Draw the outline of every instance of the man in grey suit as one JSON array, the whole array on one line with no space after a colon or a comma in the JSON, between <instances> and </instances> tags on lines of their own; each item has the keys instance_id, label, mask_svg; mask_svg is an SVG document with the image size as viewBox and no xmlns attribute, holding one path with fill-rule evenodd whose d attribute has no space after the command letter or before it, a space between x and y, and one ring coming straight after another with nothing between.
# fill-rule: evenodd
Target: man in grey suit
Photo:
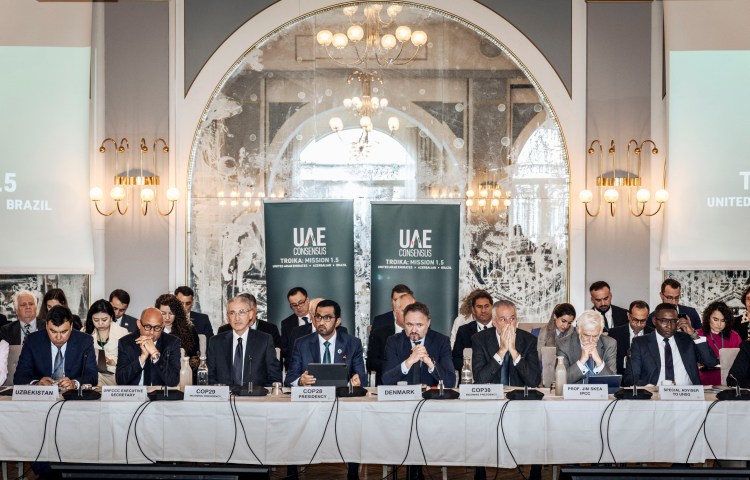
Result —
<instances>
[{"instance_id":1,"label":"man in grey suit","mask_svg":"<svg viewBox=\"0 0 750 480\"><path fill-rule=\"evenodd\" d=\"M603 318L600 313L588 309L577 318L577 331L570 335L558 341L557 345L556 354L563 357L567 373L567 383L587 383L589 376L615 374L617 369L617 343L614 339L601 335L604 329Z\"/></svg>"}]
</instances>

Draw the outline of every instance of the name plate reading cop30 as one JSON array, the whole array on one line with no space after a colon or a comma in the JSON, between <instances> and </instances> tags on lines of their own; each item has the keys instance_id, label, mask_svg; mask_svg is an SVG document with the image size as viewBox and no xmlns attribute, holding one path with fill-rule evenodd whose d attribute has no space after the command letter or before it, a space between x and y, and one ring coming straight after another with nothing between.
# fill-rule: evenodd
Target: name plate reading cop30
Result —
<instances>
[{"instance_id":1,"label":"name plate reading cop30","mask_svg":"<svg viewBox=\"0 0 750 480\"><path fill-rule=\"evenodd\" d=\"M608 400L608 386L605 384L565 384L563 392L563 400Z\"/></svg>"},{"instance_id":2,"label":"name plate reading cop30","mask_svg":"<svg viewBox=\"0 0 750 480\"><path fill-rule=\"evenodd\" d=\"M704 400L704 391L702 385L691 385L687 386L659 386L659 396L660 400Z\"/></svg>"},{"instance_id":3,"label":"name plate reading cop30","mask_svg":"<svg viewBox=\"0 0 750 480\"><path fill-rule=\"evenodd\" d=\"M35 385L15 385L13 389L12 400L27 401L40 401L55 402L59 396L59 390L58 385L45 386Z\"/></svg>"},{"instance_id":4,"label":"name plate reading cop30","mask_svg":"<svg viewBox=\"0 0 750 480\"><path fill-rule=\"evenodd\" d=\"M329 386L327 387L320 387L311 386L307 387L292 387L291 392L291 401L306 401L310 402L321 401L334 401L336 397L335 391L336 387Z\"/></svg>"},{"instance_id":5,"label":"name plate reading cop30","mask_svg":"<svg viewBox=\"0 0 750 480\"><path fill-rule=\"evenodd\" d=\"M461 400L493 400L504 399L504 394L503 385L499 384L462 384L458 386Z\"/></svg>"},{"instance_id":6,"label":"name plate reading cop30","mask_svg":"<svg viewBox=\"0 0 750 480\"><path fill-rule=\"evenodd\" d=\"M377 387L378 401L393 401L416 400L422 400L422 390L421 385L402 385L390 386L381 385Z\"/></svg>"},{"instance_id":7,"label":"name plate reading cop30","mask_svg":"<svg viewBox=\"0 0 750 480\"><path fill-rule=\"evenodd\" d=\"M102 386L102 394L101 401L120 401L145 402L147 399L147 386Z\"/></svg>"},{"instance_id":8,"label":"name plate reading cop30","mask_svg":"<svg viewBox=\"0 0 750 480\"><path fill-rule=\"evenodd\" d=\"M223 402L229 401L229 386L206 386L186 385L184 388L184 401Z\"/></svg>"}]
</instances>

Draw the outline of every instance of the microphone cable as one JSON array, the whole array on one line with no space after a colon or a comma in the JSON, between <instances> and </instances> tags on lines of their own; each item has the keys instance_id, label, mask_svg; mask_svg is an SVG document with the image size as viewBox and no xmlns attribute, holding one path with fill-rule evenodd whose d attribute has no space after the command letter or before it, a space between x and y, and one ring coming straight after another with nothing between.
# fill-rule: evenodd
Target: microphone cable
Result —
<instances>
[{"instance_id":1,"label":"microphone cable","mask_svg":"<svg viewBox=\"0 0 750 480\"><path fill-rule=\"evenodd\" d=\"M140 452L147 460L153 464L157 463L146 455L143 450L139 442L137 430L138 422L140 418L143 413L148 407L152 402L147 402L143 408L140 411L135 419L134 427L134 435Z\"/></svg>"},{"instance_id":2,"label":"microphone cable","mask_svg":"<svg viewBox=\"0 0 750 480\"><path fill-rule=\"evenodd\" d=\"M229 401L230 409L232 412L232 416L234 427L234 438L232 448L229 456L225 464L229 464L236 446L237 442L238 429L237 428L237 419L234 413L234 408L233 408L231 390L230 395Z\"/></svg>"},{"instance_id":3,"label":"microphone cable","mask_svg":"<svg viewBox=\"0 0 750 480\"><path fill-rule=\"evenodd\" d=\"M336 446L340 457L343 463L347 463L344 458L342 454L338 440L337 427L338 423L339 401L338 397L335 397L335 406L334 429L334 434Z\"/></svg>"},{"instance_id":4,"label":"microphone cable","mask_svg":"<svg viewBox=\"0 0 750 480\"><path fill-rule=\"evenodd\" d=\"M236 402L236 395L231 395L230 398L230 406L235 414L237 419L238 420L243 433L243 436L248 447L253 456L258 462L260 466L265 466L255 453L251 446L250 446L246 431L237 407Z\"/></svg>"},{"instance_id":5,"label":"microphone cable","mask_svg":"<svg viewBox=\"0 0 750 480\"><path fill-rule=\"evenodd\" d=\"M418 422L421 411L423 407L427 402L426 400L423 400L421 406L419 406L416 413L416 417L414 423L416 436L419 444L423 459L425 468L427 472L428 477L432 480L432 477L429 471L425 453L421 440L419 433Z\"/></svg>"},{"instance_id":6,"label":"microphone cable","mask_svg":"<svg viewBox=\"0 0 750 480\"><path fill-rule=\"evenodd\" d=\"M425 399L419 400L412 413L410 423L410 427L407 448L405 455L401 462L397 465L394 465L392 471L380 480L386 480L390 477L396 474L399 467L403 466L408 456L410 448L412 435L412 431L414 430L415 416L417 412L426 401Z\"/></svg>"},{"instance_id":7,"label":"microphone cable","mask_svg":"<svg viewBox=\"0 0 750 480\"><path fill-rule=\"evenodd\" d=\"M130 431L134 420L140 409L145 407L149 402L148 400L138 405L135 411L131 417L126 434L126 439L125 443L126 443L125 447L126 465L129 464L128 453L128 448Z\"/></svg>"},{"instance_id":8,"label":"microphone cable","mask_svg":"<svg viewBox=\"0 0 750 480\"><path fill-rule=\"evenodd\" d=\"M320 441L307 465L307 468L311 466L318 451L324 440L328 426L330 422L334 410L337 404L337 398L335 398L328 416Z\"/></svg>"},{"instance_id":9,"label":"microphone cable","mask_svg":"<svg viewBox=\"0 0 750 480\"><path fill-rule=\"evenodd\" d=\"M617 463L613 454L610 443L610 436L609 434L611 422L611 417L619 401L619 399L615 399L615 400L607 420L607 447L612 458L614 464L616 464Z\"/></svg>"},{"instance_id":10,"label":"microphone cable","mask_svg":"<svg viewBox=\"0 0 750 480\"><path fill-rule=\"evenodd\" d=\"M503 424L503 420L505 411L510 404L513 400L507 399L501 410L499 424L500 428L506 448L511 456L516 468L521 476L524 480L528 480L514 456L509 446L505 433ZM497 456L499 457L499 452ZM499 458L498 462L499 465Z\"/></svg>"},{"instance_id":11,"label":"microphone cable","mask_svg":"<svg viewBox=\"0 0 750 480\"><path fill-rule=\"evenodd\" d=\"M65 402L65 400L58 400L50 406L46 415L45 420L42 441L39 450L35 459L32 463L36 463L39 459L43 450L45 442L47 430L47 424L51 413L55 406ZM24 480L31 467L30 465L29 468L19 473L19 475L16 480Z\"/></svg>"},{"instance_id":12,"label":"microphone cable","mask_svg":"<svg viewBox=\"0 0 750 480\"><path fill-rule=\"evenodd\" d=\"M599 427L600 441L600 454L596 463L600 464L602 459L604 455L605 442L603 428L604 417L606 416L608 410L612 407L617 403L618 399L614 399L609 403L607 404L600 417ZM609 420L608 418L607 429L607 444L609 447ZM613 458L613 463L616 463ZM611 455L611 448L610 453ZM614 408L611 409L614 410Z\"/></svg>"},{"instance_id":13,"label":"microphone cable","mask_svg":"<svg viewBox=\"0 0 750 480\"><path fill-rule=\"evenodd\" d=\"M61 412L67 400L63 400L58 411L58 412L55 423L54 434L54 441L55 447L59 462L62 463L61 457L59 451L59 447L57 441L57 433L59 421L61 414Z\"/></svg>"},{"instance_id":14,"label":"microphone cable","mask_svg":"<svg viewBox=\"0 0 750 480\"><path fill-rule=\"evenodd\" d=\"M686 458L685 463L689 463L689 458L691 454L697 440L698 436L703 429L704 433L704 439L705 437L705 424L707 419L710 412L719 401L720 400L714 400L709 406L703 420L700 425L698 430L696 433ZM717 458L710 445L708 443L709 448L713 455L715 460L720 467L721 465ZM707 444L708 441L706 437Z\"/></svg>"}]
</instances>

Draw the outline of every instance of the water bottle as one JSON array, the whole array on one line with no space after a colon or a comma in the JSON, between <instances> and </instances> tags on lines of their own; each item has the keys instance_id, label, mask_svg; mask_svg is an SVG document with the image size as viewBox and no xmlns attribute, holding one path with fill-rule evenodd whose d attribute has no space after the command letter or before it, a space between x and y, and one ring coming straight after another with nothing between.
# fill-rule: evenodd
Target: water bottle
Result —
<instances>
[{"instance_id":1,"label":"water bottle","mask_svg":"<svg viewBox=\"0 0 750 480\"><path fill-rule=\"evenodd\" d=\"M206 356L201 354L200 359L200 363L197 370L197 385L208 385L208 369L206 363Z\"/></svg>"},{"instance_id":2,"label":"water bottle","mask_svg":"<svg viewBox=\"0 0 750 480\"><path fill-rule=\"evenodd\" d=\"M464 362L461 371L461 384L474 384L472 368L469 358L464 358Z\"/></svg>"},{"instance_id":3,"label":"water bottle","mask_svg":"<svg viewBox=\"0 0 750 480\"><path fill-rule=\"evenodd\" d=\"M180 380L179 387L183 392L186 385L192 385L192 371L189 364L189 357L182 357L181 360L181 366L179 376Z\"/></svg>"},{"instance_id":4,"label":"water bottle","mask_svg":"<svg viewBox=\"0 0 750 480\"><path fill-rule=\"evenodd\" d=\"M557 356L557 359L555 369L555 396L562 396L563 394L564 385L567 380L567 372L564 363L564 356Z\"/></svg>"}]
</instances>

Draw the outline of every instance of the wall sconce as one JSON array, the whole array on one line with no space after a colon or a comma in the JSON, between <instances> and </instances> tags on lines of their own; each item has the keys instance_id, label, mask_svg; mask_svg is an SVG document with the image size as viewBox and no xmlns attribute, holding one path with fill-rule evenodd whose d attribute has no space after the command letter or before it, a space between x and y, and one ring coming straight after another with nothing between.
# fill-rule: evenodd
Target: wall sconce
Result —
<instances>
[{"instance_id":1,"label":"wall sconce","mask_svg":"<svg viewBox=\"0 0 750 480\"><path fill-rule=\"evenodd\" d=\"M144 154L150 152L143 137L140 143L139 151L140 175L130 176L129 166L126 160L125 176L118 175L114 176L114 185L110 192L110 196L116 205L108 212L102 211L99 204L104 198L104 193L101 187L95 186L90 190L90 197L98 213L104 216L111 216L116 212L124 216L129 209L128 198L133 196L132 190L136 187L140 187L139 195L142 215L147 215L149 204L153 202L158 213L163 216L167 216L173 212L175 204L179 197L179 190L173 187L166 190L166 197L169 202L169 209L165 213L158 205L155 188L160 185L160 178L156 173L157 145L162 144L162 153L169 153L169 148L163 138L158 138L154 141L152 149L152 175L148 176L143 173ZM126 138L122 138L119 143L114 138L106 138L99 148L99 153L106 154L107 150L105 145L109 142L114 145L115 159L115 171L120 173L119 154L126 154L130 144Z\"/></svg>"},{"instance_id":2,"label":"wall sconce","mask_svg":"<svg viewBox=\"0 0 750 480\"><path fill-rule=\"evenodd\" d=\"M608 152L611 165L612 176L604 177L604 163L603 148L599 139L592 141L587 152L590 157L596 153L595 145L598 146L599 156L599 167L595 185L599 188L599 204L594 212L590 211L588 206L592 201L594 196L591 190L585 189L580 192L579 199L585 206L586 212L589 216L596 217L600 212L603 201L608 204L611 216L615 216L615 206L620 196L619 188L625 188L627 192L628 209L635 218L644 215L650 217L657 214L669 197L666 187L666 158L664 159L662 173L662 188L655 192L654 199L658 205L655 211L646 213L646 204L651 200L651 194L648 189L644 188L641 173L641 155L644 144L652 144L651 154L658 155L658 148L652 140L645 140L640 143L633 138L627 143L626 174L618 176L615 145L612 139ZM631 173L631 148L637 160L637 167L634 174ZM636 202L634 206L632 199L634 190Z\"/></svg>"}]
</instances>

